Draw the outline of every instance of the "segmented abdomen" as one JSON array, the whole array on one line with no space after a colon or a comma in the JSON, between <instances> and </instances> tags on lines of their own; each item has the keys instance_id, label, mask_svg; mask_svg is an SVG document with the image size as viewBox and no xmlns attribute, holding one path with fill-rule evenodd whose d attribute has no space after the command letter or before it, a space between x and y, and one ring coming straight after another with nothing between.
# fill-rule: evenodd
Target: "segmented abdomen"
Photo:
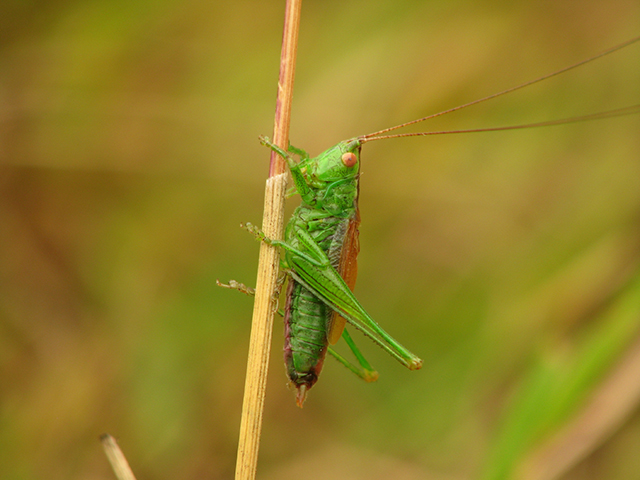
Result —
<instances>
[{"instance_id":1,"label":"segmented abdomen","mask_svg":"<svg viewBox=\"0 0 640 480\"><path fill-rule=\"evenodd\" d=\"M328 344L327 337L327 329L332 310L307 289L291 279L288 287L284 321L285 325L285 339L284 354L287 373L292 383L297 387L304 384L309 388L315 383L322 368Z\"/></svg>"},{"instance_id":2,"label":"segmented abdomen","mask_svg":"<svg viewBox=\"0 0 640 480\"><path fill-rule=\"evenodd\" d=\"M333 310L306 288L290 277L287 291L284 320L285 326L285 335L284 356L287 373L292 383L296 388L305 385L309 388L316 382L322 368L329 342L328 334L334 314ZM327 255L333 267L339 271L343 247L351 218L326 217L313 229L309 230L309 223L305 217L304 206L295 212L292 221L300 220L298 227L306 228L317 243ZM295 234L286 240L296 248L300 248Z\"/></svg>"}]
</instances>

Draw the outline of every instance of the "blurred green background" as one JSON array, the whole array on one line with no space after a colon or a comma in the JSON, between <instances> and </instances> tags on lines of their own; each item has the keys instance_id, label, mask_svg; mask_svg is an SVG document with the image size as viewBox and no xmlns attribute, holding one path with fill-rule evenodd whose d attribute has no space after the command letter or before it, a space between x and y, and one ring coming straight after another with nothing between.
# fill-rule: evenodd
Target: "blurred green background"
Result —
<instances>
[{"instance_id":1,"label":"blurred green background","mask_svg":"<svg viewBox=\"0 0 640 480\"><path fill-rule=\"evenodd\" d=\"M272 131L284 2L169 0L4 1L0 6L0 477L8 479L114 479L97 439L105 431L117 437L139 479L227 479L233 477L252 304L248 297L215 287L215 278L255 283L258 243L238 226L241 221L260 222L269 154L256 138ZM421 372L408 372L360 336L355 339L382 375L376 384L365 384L331 359L302 411L296 407L282 368L282 322L276 317L258 476L264 479L316 478L383 479L555 478L549 472L535 478L532 455L580 416L594 392L611 392L616 368L629 369L639 331L640 120L639 116L545 129L393 140L368 144L363 149L361 253L357 296L389 332L426 360ZM640 33L640 5L637 0L504 2L499 1L307 0L303 7L290 142L314 155L342 139L404 122L491 94L574 63ZM640 46L635 46L524 91L437 120L419 129L460 129L543 121L637 104L640 99ZM635 382L622 381L625 406L600 405L596 419L619 413L560 477L570 479L636 479L640 468L640 417Z\"/></svg>"}]
</instances>

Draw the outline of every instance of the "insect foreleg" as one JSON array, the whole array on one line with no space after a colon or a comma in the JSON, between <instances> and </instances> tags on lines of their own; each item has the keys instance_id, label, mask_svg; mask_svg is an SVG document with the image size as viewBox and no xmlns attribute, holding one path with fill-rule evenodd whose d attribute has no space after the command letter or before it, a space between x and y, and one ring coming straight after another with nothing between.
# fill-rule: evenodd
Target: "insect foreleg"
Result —
<instances>
[{"instance_id":1,"label":"insect foreleg","mask_svg":"<svg viewBox=\"0 0 640 480\"><path fill-rule=\"evenodd\" d=\"M295 191L300 194L303 199L306 199L312 196L312 191L306 181L300 166L303 163L297 163L290 154L271 142L267 137L261 136L259 138L262 145L266 146L275 152L286 161L295 184ZM302 162L309 160L309 155L303 150L297 148L290 145L289 147L289 151L300 156Z\"/></svg>"},{"instance_id":2,"label":"insect foreleg","mask_svg":"<svg viewBox=\"0 0 640 480\"><path fill-rule=\"evenodd\" d=\"M275 144L271 142L269 138L265 136L259 136L259 140L262 145L267 147L274 151L283 158L285 159L289 159L293 160L289 154L285 151Z\"/></svg>"},{"instance_id":3,"label":"insect foreleg","mask_svg":"<svg viewBox=\"0 0 640 480\"><path fill-rule=\"evenodd\" d=\"M295 168L297 164L291 155L270 141L268 137L260 136L259 139L261 144L269 148L275 152L280 156L287 161L289 168ZM294 154L300 154L297 152L303 152L305 156L304 158L308 158L306 152L294 148L292 149L291 145L289 148Z\"/></svg>"}]
</instances>

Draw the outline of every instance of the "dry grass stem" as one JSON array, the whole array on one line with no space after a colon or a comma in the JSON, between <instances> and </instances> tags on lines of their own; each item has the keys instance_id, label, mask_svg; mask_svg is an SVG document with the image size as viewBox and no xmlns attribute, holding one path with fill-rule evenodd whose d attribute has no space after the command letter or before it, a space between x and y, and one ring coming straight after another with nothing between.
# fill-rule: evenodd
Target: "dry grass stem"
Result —
<instances>
[{"instance_id":1,"label":"dry grass stem","mask_svg":"<svg viewBox=\"0 0 640 480\"><path fill-rule=\"evenodd\" d=\"M236 480L250 480L255 479L262 422L274 312L272 297L276 286L279 263L279 253L277 249L262 243L260 251L246 378L235 476ZM284 27L273 140L278 146L286 150L288 146L288 138L301 4L301 0L287 0ZM279 239L282 235L284 220L284 205L287 181L286 166L283 160L272 151L270 164L269 177L266 184L263 220L263 230L268 237Z\"/></svg>"},{"instance_id":2,"label":"dry grass stem","mask_svg":"<svg viewBox=\"0 0 640 480\"><path fill-rule=\"evenodd\" d=\"M111 465L118 480L136 480L134 475L123 453L119 447L114 437L108 434L101 435L101 440L106 455Z\"/></svg>"}]
</instances>

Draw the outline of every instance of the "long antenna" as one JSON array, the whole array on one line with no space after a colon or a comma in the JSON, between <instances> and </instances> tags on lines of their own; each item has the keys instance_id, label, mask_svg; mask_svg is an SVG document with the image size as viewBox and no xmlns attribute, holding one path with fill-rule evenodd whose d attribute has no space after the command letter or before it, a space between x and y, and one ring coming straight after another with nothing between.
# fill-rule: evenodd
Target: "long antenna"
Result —
<instances>
[{"instance_id":1,"label":"long antenna","mask_svg":"<svg viewBox=\"0 0 640 480\"><path fill-rule=\"evenodd\" d=\"M417 134L407 134L387 136L380 136L382 134L430 119L460 110L512 92L534 84L558 75L605 56L622 49L627 46L640 41L640 35L620 44L619 44L589 58L554 72L508 89L482 98L447 110L418 119L375 132L359 137L362 143L376 139L389 138L393 138L401 136L414 136L431 134L435 134L436 132ZM527 128L526 124L521 126L507 127L498 127L495 129L480 129L471 131L502 130L520 128ZM552 124L571 123L574 121L581 121L579 116L574 119L559 120ZM462 131L450 132L437 132L440 133L462 133ZM531 126L541 126L543 125L531 124ZM590 118L583 118L584 121ZM608 112L601 112L605 114Z\"/></svg>"},{"instance_id":2,"label":"long antenna","mask_svg":"<svg viewBox=\"0 0 640 480\"><path fill-rule=\"evenodd\" d=\"M405 137L449 134L466 133L489 132L531 128L561 125L586 121L630 115L640 113L640 104L602 112L555 120L525 124L506 126L456 130L440 131L415 132L387 135L383 135L372 137L368 136L360 143L383 139Z\"/></svg>"}]
</instances>

